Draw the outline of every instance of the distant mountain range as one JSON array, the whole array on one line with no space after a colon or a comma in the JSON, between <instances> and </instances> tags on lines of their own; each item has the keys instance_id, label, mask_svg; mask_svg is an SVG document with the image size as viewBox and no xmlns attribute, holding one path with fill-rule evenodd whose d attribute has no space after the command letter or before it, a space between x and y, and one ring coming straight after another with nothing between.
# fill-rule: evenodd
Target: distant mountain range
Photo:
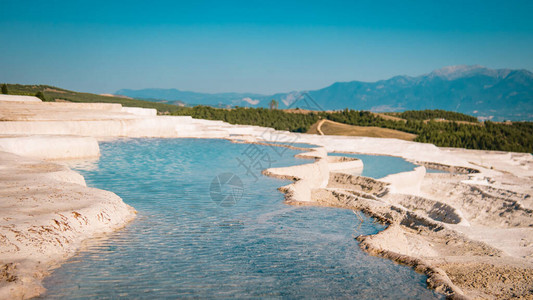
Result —
<instances>
[{"instance_id":1,"label":"distant mountain range","mask_svg":"<svg viewBox=\"0 0 533 300\"><path fill-rule=\"evenodd\" d=\"M482 119L491 119L496 121L509 120L533 120L533 73L527 70L491 69L480 66L449 66L418 77L400 76L374 82L366 82L356 81L335 83L323 89L266 95L243 93L230 93L210 94L182 91L175 89L165 89L119 90L116 94L147 100L172 103L178 101L189 104L202 104L216 106L237 106L266 107L271 99L279 100L280 108L297 107L318 110L335 110L347 108L380 112L389 112L426 109L441 109L460 112L476 116Z\"/></svg>"},{"instance_id":2,"label":"distant mountain range","mask_svg":"<svg viewBox=\"0 0 533 300\"><path fill-rule=\"evenodd\" d=\"M212 94L187 91L183 91L176 89L166 89L151 88L147 89L134 90L130 89L121 89L114 94L121 95L144 100L159 102L172 103L177 102L192 105L200 104L216 106L233 106L240 105L261 106L260 103L264 98L269 96L249 93L218 93ZM255 99L260 98L261 100Z\"/></svg>"}]
</instances>

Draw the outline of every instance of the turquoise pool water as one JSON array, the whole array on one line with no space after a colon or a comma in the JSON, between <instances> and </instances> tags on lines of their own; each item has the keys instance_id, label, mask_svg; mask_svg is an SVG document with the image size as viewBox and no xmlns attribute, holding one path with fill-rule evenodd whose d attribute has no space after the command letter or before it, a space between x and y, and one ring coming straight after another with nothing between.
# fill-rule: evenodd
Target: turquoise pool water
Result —
<instances>
[{"instance_id":1,"label":"turquoise pool water","mask_svg":"<svg viewBox=\"0 0 533 300\"><path fill-rule=\"evenodd\" d=\"M362 160L364 165L362 176L369 177L377 179L382 178L390 174L400 173L401 172L411 171L418 166L399 157L386 156L374 155L354 154L344 153L330 153L327 155L341 156L354 157Z\"/></svg>"},{"instance_id":2,"label":"turquoise pool water","mask_svg":"<svg viewBox=\"0 0 533 300\"><path fill-rule=\"evenodd\" d=\"M240 161L247 161L252 151L261 153L263 160L267 152L271 166L284 166L305 163L310 161L293 158L297 151L285 148L274 149L268 146L235 144L222 140L180 139L133 139L101 143L102 157L93 167L79 169L89 185L115 192L138 210L138 218L125 228L105 238L92 240L86 248L44 280L44 286L49 290L40 298L51 299L91 299L142 298L146 299L191 298L362 298L426 299L443 298L426 288L425 277L406 267L397 265L387 260L370 256L361 251L353 237L359 234L373 234L384 228L365 217L362 224L351 210L315 207L294 207L283 204L283 195L275 189L290 182L262 176L257 169L253 175ZM233 180L232 187L227 189L212 188L222 173L234 173L240 181ZM217 197L226 191L236 200L233 204L223 206Z\"/></svg>"}]
</instances>

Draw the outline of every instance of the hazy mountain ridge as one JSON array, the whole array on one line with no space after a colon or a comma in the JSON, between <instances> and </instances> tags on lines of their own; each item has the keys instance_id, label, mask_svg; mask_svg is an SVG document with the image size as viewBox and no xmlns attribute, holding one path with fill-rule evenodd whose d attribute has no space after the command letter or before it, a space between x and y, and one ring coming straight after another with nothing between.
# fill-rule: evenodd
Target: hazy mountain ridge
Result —
<instances>
[{"instance_id":1,"label":"hazy mountain ridge","mask_svg":"<svg viewBox=\"0 0 533 300\"><path fill-rule=\"evenodd\" d=\"M248 102L242 99L250 98L252 103L256 103L252 100L259 100L259 101L268 96L251 93L203 93L173 89L150 88L148 89L142 89L138 90L128 89L122 89L116 92L117 95L123 95L139 99L161 102L159 101L164 100L169 102L180 101L189 104L203 104L216 106L219 105L243 105Z\"/></svg>"},{"instance_id":2,"label":"hazy mountain ridge","mask_svg":"<svg viewBox=\"0 0 533 300\"><path fill-rule=\"evenodd\" d=\"M309 92L312 98L326 109L342 109L346 107L363 110L382 111L394 111L426 109L442 109L461 112L485 118L492 118L498 120L508 119L519 120L533 120L533 73L526 70L490 69L479 66L456 66L443 68L424 75L415 77L405 76L396 76L390 79L373 82L337 82L326 88Z\"/></svg>"},{"instance_id":3,"label":"hazy mountain ridge","mask_svg":"<svg viewBox=\"0 0 533 300\"><path fill-rule=\"evenodd\" d=\"M527 70L491 69L477 66L455 66L445 67L420 76L396 76L389 79L372 82L353 81L349 82L337 82L327 87L307 92L315 105L315 109L331 110L348 108L360 110L383 111L395 111L429 109L442 109L461 112L480 117L500 121L505 119L518 120L533 120L533 73ZM178 100L191 104L257 106L266 107L271 99L280 101L280 108L306 106L296 102L304 94L300 92L282 93L268 96L259 94L235 93L207 94L181 91L173 89L147 89L143 90L120 90L116 94L145 99L155 99ZM245 101L246 98L256 101Z\"/></svg>"}]
</instances>

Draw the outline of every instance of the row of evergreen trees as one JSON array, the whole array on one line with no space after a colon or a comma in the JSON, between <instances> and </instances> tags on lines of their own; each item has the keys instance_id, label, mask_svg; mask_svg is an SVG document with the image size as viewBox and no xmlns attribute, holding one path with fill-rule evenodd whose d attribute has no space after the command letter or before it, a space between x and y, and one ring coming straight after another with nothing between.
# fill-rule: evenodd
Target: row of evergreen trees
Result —
<instances>
[{"instance_id":1,"label":"row of evergreen trees","mask_svg":"<svg viewBox=\"0 0 533 300\"><path fill-rule=\"evenodd\" d=\"M191 116L195 118L213 120L221 120L233 124L253 125L269 127L279 130L285 130L295 132L307 132L310 126L318 121L319 117L319 113L301 114L293 114L287 113L281 110L261 108L246 108L238 107L234 109L221 109L200 105L193 107L184 107L173 113L175 115L184 115Z\"/></svg>"},{"instance_id":2,"label":"row of evergreen trees","mask_svg":"<svg viewBox=\"0 0 533 300\"><path fill-rule=\"evenodd\" d=\"M406 111L399 113L395 113L394 115L401 118L408 120L426 120L441 119L453 121L461 121L474 122L474 123L478 122L476 117L456 112L441 110L438 109L434 110L424 110L416 111L412 110Z\"/></svg>"}]
</instances>

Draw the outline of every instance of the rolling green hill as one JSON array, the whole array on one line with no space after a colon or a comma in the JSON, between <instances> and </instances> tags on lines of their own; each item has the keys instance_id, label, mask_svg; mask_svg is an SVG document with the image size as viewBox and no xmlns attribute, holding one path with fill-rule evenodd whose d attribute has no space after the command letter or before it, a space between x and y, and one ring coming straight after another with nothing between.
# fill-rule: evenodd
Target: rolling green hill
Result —
<instances>
[{"instance_id":1,"label":"rolling green hill","mask_svg":"<svg viewBox=\"0 0 533 300\"><path fill-rule=\"evenodd\" d=\"M146 101L124 97L108 96L86 93L77 92L46 85L31 85L7 84L9 94L18 95L29 95L34 96L40 92L44 95L44 101L60 101L79 102L92 103L96 102L105 103L119 103L127 107L156 108L159 114L173 113L180 108L176 105Z\"/></svg>"}]
</instances>

